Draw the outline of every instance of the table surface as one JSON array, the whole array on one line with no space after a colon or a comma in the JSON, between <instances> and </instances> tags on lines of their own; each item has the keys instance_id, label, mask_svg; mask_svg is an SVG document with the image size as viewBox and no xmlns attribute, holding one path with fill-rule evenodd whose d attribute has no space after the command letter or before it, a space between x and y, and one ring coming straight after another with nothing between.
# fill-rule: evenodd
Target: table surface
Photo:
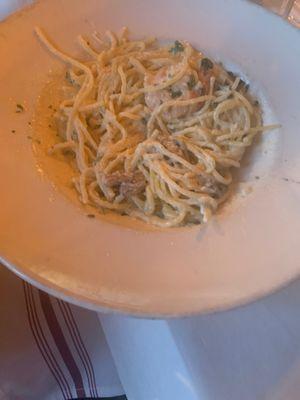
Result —
<instances>
[{"instance_id":1,"label":"table surface","mask_svg":"<svg viewBox=\"0 0 300 400\"><path fill-rule=\"evenodd\" d=\"M129 400L286 400L300 400L300 348L299 344L300 332L300 280L277 293L253 304L231 311L204 316L174 320L153 321L110 315L98 315L116 364L120 379Z\"/></svg>"}]
</instances>

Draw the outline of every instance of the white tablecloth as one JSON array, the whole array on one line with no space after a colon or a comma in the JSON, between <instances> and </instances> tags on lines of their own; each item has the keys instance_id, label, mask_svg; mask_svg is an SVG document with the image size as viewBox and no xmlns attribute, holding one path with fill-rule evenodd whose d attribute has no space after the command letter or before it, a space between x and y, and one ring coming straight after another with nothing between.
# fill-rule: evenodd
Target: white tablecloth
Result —
<instances>
[{"instance_id":1,"label":"white tablecloth","mask_svg":"<svg viewBox=\"0 0 300 400\"><path fill-rule=\"evenodd\" d=\"M176 320L162 321L143 320L111 315L99 315L105 334L113 355L122 384L129 400L285 400L300 400L300 280L285 289L256 303L234 310L217 314Z\"/></svg>"}]
</instances>

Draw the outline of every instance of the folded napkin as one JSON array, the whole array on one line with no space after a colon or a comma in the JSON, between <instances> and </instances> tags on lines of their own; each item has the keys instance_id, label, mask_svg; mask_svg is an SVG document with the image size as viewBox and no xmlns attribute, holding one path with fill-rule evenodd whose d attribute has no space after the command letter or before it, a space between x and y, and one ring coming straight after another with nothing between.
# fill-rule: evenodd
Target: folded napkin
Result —
<instances>
[{"instance_id":1,"label":"folded napkin","mask_svg":"<svg viewBox=\"0 0 300 400\"><path fill-rule=\"evenodd\" d=\"M85 398L104 398L123 395L124 391L120 382L117 371L96 313L68 304L34 288L17 277L0 265L0 400L60 400Z\"/></svg>"}]
</instances>

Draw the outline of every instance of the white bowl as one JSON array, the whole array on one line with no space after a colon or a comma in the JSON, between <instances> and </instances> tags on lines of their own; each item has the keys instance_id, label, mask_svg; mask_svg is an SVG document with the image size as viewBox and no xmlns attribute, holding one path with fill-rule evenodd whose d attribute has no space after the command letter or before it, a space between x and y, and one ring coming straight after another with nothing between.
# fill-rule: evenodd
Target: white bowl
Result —
<instances>
[{"instance_id":1,"label":"white bowl","mask_svg":"<svg viewBox=\"0 0 300 400\"><path fill-rule=\"evenodd\" d=\"M23 278L56 296L95 310L113 310L145 316L176 316L225 309L257 298L285 284L297 276L300 270L300 135L299 131L300 121L300 33L285 22L257 6L241 0L44 0L16 14L0 24L0 122L0 180L1 184L0 205L0 253L3 263ZM49 55L36 39L32 29L37 25L42 26L61 48L71 53L76 52L75 40L77 33L91 33L95 28L103 33L106 29L118 30L126 24L136 36L154 35L162 39L185 39L231 68L242 71L249 79L264 105L266 122L280 122L282 128L266 134L247 158L248 165L240 173L235 195L207 226L161 231L128 220L90 219L78 205L68 199L43 171L43 163L37 163L32 141L26 137L42 127L36 124L33 130L28 124L34 114L38 98L52 73L61 68L59 62ZM25 113L14 113L17 102L25 105Z\"/></svg>"}]
</instances>

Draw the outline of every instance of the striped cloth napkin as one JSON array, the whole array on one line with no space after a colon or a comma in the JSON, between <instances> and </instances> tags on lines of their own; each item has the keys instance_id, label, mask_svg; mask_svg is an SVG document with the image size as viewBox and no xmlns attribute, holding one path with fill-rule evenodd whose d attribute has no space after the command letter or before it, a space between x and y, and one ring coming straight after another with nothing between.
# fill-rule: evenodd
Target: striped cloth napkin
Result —
<instances>
[{"instance_id":1,"label":"striped cloth napkin","mask_svg":"<svg viewBox=\"0 0 300 400\"><path fill-rule=\"evenodd\" d=\"M114 400L124 400L124 391L102 329L96 313L74 306L54 298L24 282L0 265L0 400L58 400L90 398L110 398L114 396Z\"/></svg>"}]
</instances>

